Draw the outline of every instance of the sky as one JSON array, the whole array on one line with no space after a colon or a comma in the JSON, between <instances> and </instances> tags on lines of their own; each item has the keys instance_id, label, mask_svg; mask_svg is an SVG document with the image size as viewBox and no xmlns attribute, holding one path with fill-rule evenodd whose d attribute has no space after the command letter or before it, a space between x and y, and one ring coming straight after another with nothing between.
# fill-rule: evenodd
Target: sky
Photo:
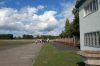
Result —
<instances>
[{"instance_id":1,"label":"sky","mask_svg":"<svg viewBox=\"0 0 100 66\"><path fill-rule=\"evenodd\" d=\"M75 0L0 0L0 34L13 34L15 36L20 36L24 34L37 35L52 35L56 36L60 34L64 29L64 27L66 19L70 19L68 20L72 21L74 17L72 13L72 9L73 9L75 4Z\"/></svg>"}]
</instances>

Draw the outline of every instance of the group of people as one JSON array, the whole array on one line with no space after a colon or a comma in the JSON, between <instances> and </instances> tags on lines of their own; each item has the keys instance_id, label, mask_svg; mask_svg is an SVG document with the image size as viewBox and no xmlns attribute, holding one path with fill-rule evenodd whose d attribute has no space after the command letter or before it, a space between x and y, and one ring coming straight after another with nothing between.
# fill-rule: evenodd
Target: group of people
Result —
<instances>
[{"instance_id":1,"label":"group of people","mask_svg":"<svg viewBox=\"0 0 100 66\"><path fill-rule=\"evenodd\" d=\"M49 39L38 39L34 42L37 43L49 43Z\"/></svg>"}]
</instances>

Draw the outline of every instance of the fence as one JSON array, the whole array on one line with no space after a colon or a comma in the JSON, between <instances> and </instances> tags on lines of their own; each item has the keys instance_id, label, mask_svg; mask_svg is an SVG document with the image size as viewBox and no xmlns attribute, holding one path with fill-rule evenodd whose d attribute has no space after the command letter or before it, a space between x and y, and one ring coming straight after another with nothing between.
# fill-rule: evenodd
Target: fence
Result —
<instances>
[{"instance_id":1,"label":"fence","mask_svg":"<svg viewBox=\"0 0 100 66\"><path fill-rule=\"evenodd\" d=\"M78 47L79 49L80 45L80 40L76 38L64 38L60 39L55 39L54 42L61 43L61 44L65 44L72 47Z\"/></svg>"}]
</instances>

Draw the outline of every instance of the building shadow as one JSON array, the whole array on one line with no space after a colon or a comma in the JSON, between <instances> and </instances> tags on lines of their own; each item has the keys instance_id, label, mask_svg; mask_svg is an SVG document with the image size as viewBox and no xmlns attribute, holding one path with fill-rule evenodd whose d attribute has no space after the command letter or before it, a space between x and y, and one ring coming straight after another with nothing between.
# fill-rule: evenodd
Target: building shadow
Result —
<instances>
[{"instance_id":1,"label":"building shadow","mask_svg":"<svg viewBox=\"0 0 100 66\"><path fill-rule=\"evenodd\" d=\"M78 64L78 66L85 66L85 63L84 62L80 62L76 64Z\"/></svg>"},{"instance_id":2,"label":"building shadow","mask_svg":"<svg viewBox=\"0 0 100 66\"><path fill-rule=\"evenodd\" d=\"M66 44L53 42L52 45L59 50L79 50L79 49L75 47L71 47L67 45Z\"/></svg>"}]
</instances>

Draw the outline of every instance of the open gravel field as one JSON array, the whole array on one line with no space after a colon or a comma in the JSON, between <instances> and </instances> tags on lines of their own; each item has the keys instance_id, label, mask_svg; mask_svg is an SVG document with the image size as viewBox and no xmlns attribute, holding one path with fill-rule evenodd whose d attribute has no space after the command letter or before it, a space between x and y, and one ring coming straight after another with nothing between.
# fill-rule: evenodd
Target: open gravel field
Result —
<instances>
[{"instance_id":1,"label":"open gravel field","mask_svg":"<svg viewBox=\"0 0 100 66\"><path fill-rule=\"evenodd\" d=\"M42 46L42 44L38 44L33 43L29 44L22 44L24 45L20 44L22 45L18 44L20 45L17 44L13 45L11 44L7 45L9 44L1 46L0 47L0 66L32 66L35 60L35 58L40 50Z\"/></svg>"}]
</instances>

